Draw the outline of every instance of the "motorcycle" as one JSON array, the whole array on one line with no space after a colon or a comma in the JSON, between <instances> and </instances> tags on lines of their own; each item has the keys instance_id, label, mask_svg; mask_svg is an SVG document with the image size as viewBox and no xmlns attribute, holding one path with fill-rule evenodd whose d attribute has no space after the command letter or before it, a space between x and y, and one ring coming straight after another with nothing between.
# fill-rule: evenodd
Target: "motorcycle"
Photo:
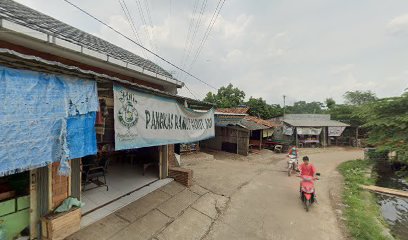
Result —
<instances>
[{"instance_id":1,"label":"motorcycle","mask_svg":"<svg viewBox=\"0 0 408 240\"><path fill-rule=\"evenodd\" d=\"M287 173L288 171L288 176L291 176L292 171L298 172L296 171L298 171L297 166L298 166L298 162L297 157L296 157L292 155L290 155L289 158L288 162L288 166Z\"/></svg>"},{"instance_id":2,"label":"motorcycle","mask_svg":"<svg viewBox=\"0 0 408 240\"><path fill-rule=\"evenodd\" d=\"M314 181L319 179L318 177L306 176L297 176L300 177L302 179L301 184L300 190L301 194L301 199L305 206L306 211L308 212L312 204L316 202L315 194ZM315 175L320 176L320 172Z\"/></svg>"}]
</instances>

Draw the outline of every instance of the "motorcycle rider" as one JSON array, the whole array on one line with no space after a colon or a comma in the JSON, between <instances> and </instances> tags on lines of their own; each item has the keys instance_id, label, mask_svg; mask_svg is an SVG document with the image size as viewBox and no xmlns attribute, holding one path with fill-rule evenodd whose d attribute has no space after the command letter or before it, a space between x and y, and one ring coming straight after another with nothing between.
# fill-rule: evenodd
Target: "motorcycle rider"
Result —
<instances>
[{"instance_id":1,"label":"motorcycle rider","mask_svg":"<svg viewBox=\"0 0 408 240\"><path fill-rule=\"evenodd\" d=\"M309 157L308 156L304 156L303 158L303 162L299 167L299 172L300 170L299 176L309 176L313 178L315 177L316 173L316 169L313 164L312 165L309 161ZM300 193L302 196L301 187L301 182L300 185ZM316 202L316 192L314 195Z\"/></svg>"},{"instance_id":2,"label":"motorcycle rider","mask_svg":"<svg viewBox=\"0 0 408 240\"><path fill-rule=\"evenodd\" d=\"M298 168L299 164L298 159L299 153L296 147L297 146L293 146L289 151L288 156L289 158L293 158L296 159L296 168Z\"/></svg>"},{"instance_id":3,"label":"motorcycle rider","mask_svg":"<svg viewBox=\"0 0 408 240\"><path fill-rule=\"evenodd\" d=\"M300 176L308 176L315 177L316 172L316 168L309 162L309 158L308 156L304 156L303 158L303 162L299 167L300 172Z\"/></svg>"},{"instance_id":4,"label":"motorcycle rider","mask_svg":"<svg viewBox=\"0 0 408 240\"><path fill-rule=\"evenodd\" d=\"M297 146L293 146L289 151L288 155L290 158L291 155L297 158L298 156L298 151L296 147Z\"/></svg>"}]
</instances>

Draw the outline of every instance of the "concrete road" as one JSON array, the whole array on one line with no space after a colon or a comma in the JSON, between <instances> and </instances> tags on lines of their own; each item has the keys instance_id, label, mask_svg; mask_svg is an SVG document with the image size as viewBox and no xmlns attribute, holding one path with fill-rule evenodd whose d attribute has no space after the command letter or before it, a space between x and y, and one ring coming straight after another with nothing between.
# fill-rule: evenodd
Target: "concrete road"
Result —
<instances>
[{"instance_id":1,"label":"concrete road","mask_svg":"<svg viewBox=\"0 0 408 240\"><path fill-rule=\"evenodd\" d=\"M336 198L342 183L339 174L336 170L336 166L344 161L363 157L362 151L356 150L330 149L304 152L303 155L308 155L313 163L321 174L321 179L316 184L318 196L318 204L312 206L310 211L306 212L299 198L298 188L300 179L295 177L288 177L284 171L287 161L276 155L264 158L269 155L262 154L252 161L238 160L232 161L220 158L214 161L190 166L194 170L195 178L198 184L219 194L223 194L230 197L230 201L226 209L222 214L213 224L204 239L298 239L344 239L344 235L337 217L332 198Z\"/></svg>"},{"instance_id":2,"label":"concrete road","mask_svg":"<svg viewBox=\"0 0 408 240\"><path fill-rule=\"evenodd\" d=\"M342 186L341 176L335 169L338 164L344 161L359 158L363 155L361 150L349 150L337 148L304 150L301 155L308 155L321 174L321 180L316 183L318 195L318 204L312 206L310 211L306 212L299 198L299 179L294 176L288 177L286 171L286 160L284 154L275 154L267 150L245 157L219 152L214 152L210 155L202 153L194 154L182 159L184 167L193 169L195 185L190 188L186 188L178 183L173 182L153 192L95 223L70 236L70 240L85 240L89 239L108 240L116 239L125 240L189 240L290 239L344 239L345 237L336 215L341 208L337 204Z\"/></svg>"}]
</instances>

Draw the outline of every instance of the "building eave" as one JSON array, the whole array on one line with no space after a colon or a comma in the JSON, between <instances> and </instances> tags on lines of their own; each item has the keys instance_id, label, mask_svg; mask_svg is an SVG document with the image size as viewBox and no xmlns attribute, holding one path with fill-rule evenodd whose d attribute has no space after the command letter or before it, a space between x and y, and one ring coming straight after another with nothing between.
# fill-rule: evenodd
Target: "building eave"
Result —
<instances>
[{"instance_id":1,"label":"building eave","mask_svg":"<svg viewBox=\"0 0 408 240\"><path fill-rule=\"evenodd\" d=\"M96 67L101 68L131 77L137 78L144 81L164 86L166 88L180 88L184 86L183 82L173 78L152 72L139 66L134 65L112 57L103 53L97 52L79 45L58 38L49 34L47 34L22 26L4 19L0 19L0 40L29 48L38 51L60 56L61 57L81 63Z\"/></svg>"}]
</instances>

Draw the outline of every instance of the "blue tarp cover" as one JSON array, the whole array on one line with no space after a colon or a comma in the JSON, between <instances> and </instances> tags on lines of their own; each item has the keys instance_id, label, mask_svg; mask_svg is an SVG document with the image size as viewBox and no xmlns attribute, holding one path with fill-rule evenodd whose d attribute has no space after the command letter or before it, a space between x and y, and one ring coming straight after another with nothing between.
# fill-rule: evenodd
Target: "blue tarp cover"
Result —
<instances>
[{"instance_id":1,"label":"blue tarp cover","mask_svg":"<svg viewBox=\"0 0 408 240\"><path fill-rule=\"evenodd\" d=\"M66 160L96 153L96 138L94 126L95 118L95 113L98 109L98 100L96 82L87 80L23 70L12 69L0 66L0 176L44 166L56 161L61 161L61 169L63 174L69 173L69 166L67 166Z\"/></svg>"}]
</instances>

